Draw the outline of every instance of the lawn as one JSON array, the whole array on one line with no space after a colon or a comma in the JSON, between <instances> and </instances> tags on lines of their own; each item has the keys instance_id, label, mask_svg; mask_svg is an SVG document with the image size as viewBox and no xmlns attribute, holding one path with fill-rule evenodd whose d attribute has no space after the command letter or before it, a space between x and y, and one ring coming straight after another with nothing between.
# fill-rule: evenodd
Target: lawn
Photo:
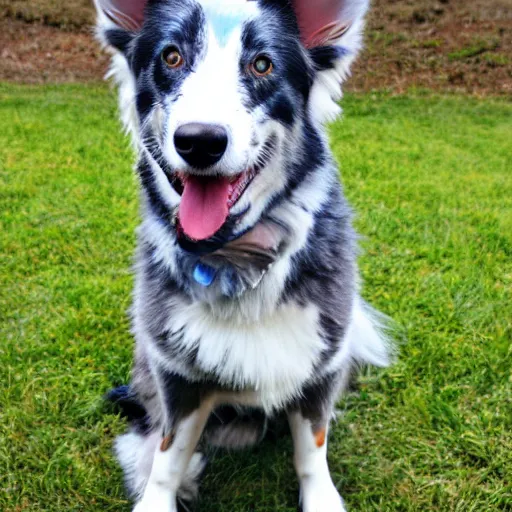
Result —
<instances>
[{"instance_id":1,"label":"lawn","mask_svg":"<svg viewBox=\"0 0 512 512\"><path fill-rule=\"evenodd\" d=\"M342 416L331 437L330 463L335 481L352 511L447 511L476 512L512 510L512 103L500 100L419 95L402 97L379 95L347 96L344 119L331 127L332 143L341 165L346 191L357 212L357 226L363 235L361 261L367 299L396 320L401 352L400 361L390 370L365 372L358 389L341 401ZM137 218L137 186L131 171L132 153L118 126L114 94L106 87L66 86L38 88L0 85L0 508L3 512L40 511L130 511L123 493L122 476L111 455L112 440L124 427L123 421L105 409L100 396L114 384L128 381L132 345L127 318L132 282L130 269ZM213 453L198 509L203 512L296 512L297 484L292 470L290 441L284 439L242 454Z\"/></svg>"}]
</instances>

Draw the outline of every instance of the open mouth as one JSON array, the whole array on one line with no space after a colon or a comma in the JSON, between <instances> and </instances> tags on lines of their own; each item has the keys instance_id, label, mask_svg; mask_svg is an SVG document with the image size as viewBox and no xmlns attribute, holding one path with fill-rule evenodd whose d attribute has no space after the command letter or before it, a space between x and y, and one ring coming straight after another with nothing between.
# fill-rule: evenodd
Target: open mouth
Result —
<instances>
[{"instance_id":1,"label":"open mouth","mask_svg":"<svg viewBox=\"0 0 512 512\"><path fill-rule=\"evenodd\" d=\"M181 229L188 238L199 241L206 240L212 237L222 228L229 216L231 210L241 198L258 173L257 169L251 169L233 177L221 176L203 176L192 174L176 173L173 177L171 182L174 188L181 196L178 219Z\"/></svg>"},{"instance_id":2,"label":"open mouth","mask_svg":"<svg viewBox=\"0 0 512 512\"><path fill-rule=\"evenodd\" d=\"M210 239L223 227L230 215L230 210L237 204L251 184L260 172L269 162L275 142L271 137L264 146L264 150L257 160L256 164L244 172L231 177L221 175L209 176L179 172L174 173L170 178L171 185L181 196L181 201L179 207L178 219L180 231L190 239L196 241L202 241Z\"/></svg>"}]
</instances>

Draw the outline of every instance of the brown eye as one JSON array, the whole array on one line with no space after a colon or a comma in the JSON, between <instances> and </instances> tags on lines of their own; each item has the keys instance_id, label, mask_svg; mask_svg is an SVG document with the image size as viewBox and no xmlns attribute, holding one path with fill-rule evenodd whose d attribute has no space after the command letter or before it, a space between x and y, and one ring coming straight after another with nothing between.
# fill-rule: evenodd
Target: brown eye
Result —
<instances>
[{"instance_id":1,"label":"brown eye","mask_svg":"<svg viewBox=\"0 0 512 512\"><path fill-rule=\"evenodd\" d=\"M254 61L252 65L252 69L254 73L258 76L262 77L267 76L272 73L273 69L273 63L268 57L264 56L258 56Z\"/></svg>"},{"instance_id":2,"label":"brown eye","mask_svg":"<svg viewBox=\"0 0 512 512\"><path fill-rule=\"evenodd\" d=\"M162 56L165 63L168 67L172 69L176 69L182 66L184 62L184 60L178 49L174 46L170 46L163 51Z\"/></svg>"}]
</instances>

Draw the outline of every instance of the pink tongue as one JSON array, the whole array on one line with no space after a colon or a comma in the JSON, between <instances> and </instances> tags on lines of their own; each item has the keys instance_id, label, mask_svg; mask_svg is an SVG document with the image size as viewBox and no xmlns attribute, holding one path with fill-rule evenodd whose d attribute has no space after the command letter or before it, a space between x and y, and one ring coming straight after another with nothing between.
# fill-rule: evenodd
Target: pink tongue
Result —
<instances>
[{"instance_id":1,"label":"pink tongue","mask_svg":"<svg viewBox=\"0 0 512 512\"><path fill-rule=\"evenodd\" d=\"M214 234L218 232L227 219L229 212L228 204L230 189L230 184L228 180L224 178L217 178L188 176L184 185L184 189L179 210L179 217L181 226L188 237L195 240L205 240L211 238Z\"/></svg>"}]
</instances>

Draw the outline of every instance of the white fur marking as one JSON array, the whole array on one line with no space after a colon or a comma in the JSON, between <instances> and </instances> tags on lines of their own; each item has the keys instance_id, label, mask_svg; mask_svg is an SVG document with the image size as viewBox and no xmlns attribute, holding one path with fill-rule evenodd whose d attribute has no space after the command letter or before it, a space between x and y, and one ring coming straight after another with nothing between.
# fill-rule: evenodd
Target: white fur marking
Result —
<instances>
[{"instance_id":1,"label":"white fur marking","mask_svg":"<svg viewBox=\"0 0 512 512\"><path fill-rule=\"evenodd\" d=\"M331 361L325 371L327 373L351 367L354 363L362 366L367 365L373 365L379 367L386 367L391 364L394 353L393 345L385 334L385 327L387 319L382 315L378 314L358 297L354 303L351 321L347 330L341 349Z\"/></svg>"},{"instance_id":2,"label":"white fur marking","mask_svg":"<svg viewBox=\"0 0 512 512\"><path fill-rule=\"evenodd\" d=\"M134 508L134 512L177 512L177 496L191 462L197 444L200 438L213 406L213 400L202 402L200 408L178 424L172 444L166 451L161 451L159 442L155 450L151 472L141 499ZM159 441L163 440L159 436Z\"/></svg>"},{"instance_id":3,"label":"white fur marking","mask_svg":"<svg viewBox=\"0 0 512 512\"><path fill-rule=\"evenodd\" d=\"M343 502L331 479L327 462L327 439L321 446L317 445L311 422L303 418L300 413L290 413L289 419L294 445L294 463L301 487L301 497L303 512L345 512ZM327 427L325 434L327 436Z\"/></svg>"},{"instance_id":4,"label":"white fur marking","mask_svg":"<svg viewBox=\"0 0 512 512\"><path fill-rule=\"evenodd\" d=\"M169 307L171 319L167 327L170 332L178 332L183 329L182 347L187 351L197 350L196 364L202 371L214 373L221 383L231 386L235 389L252 389L258 392L262 406L268 411L283 405L298 394L306 381L311 377L315 365L325 347L324 342L317 331L318 321L318 310L312 306L302 308L295 304L283 305L271 315L261 318L258 322L238 324L229 319L223 319L213 316L207 305L199 303L186 304L173 302Z\"/></svg>"}]
</instances>

